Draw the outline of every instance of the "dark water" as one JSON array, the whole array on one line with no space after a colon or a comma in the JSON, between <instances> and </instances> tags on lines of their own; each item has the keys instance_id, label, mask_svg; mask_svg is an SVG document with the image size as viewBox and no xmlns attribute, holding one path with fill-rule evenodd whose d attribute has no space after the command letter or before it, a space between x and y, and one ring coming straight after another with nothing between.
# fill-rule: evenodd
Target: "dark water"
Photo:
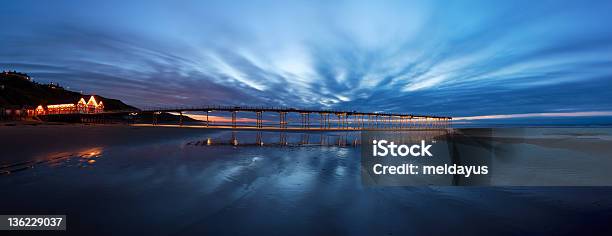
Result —
<instances>
[{"instance_id":1,"label":"dark water","mask_svg":"<svg viewBox=\"0 0 612 236\"><path fill-rule=\"evenodd\" d=\"M201 131L197 133L160 140L122 144L101 144L68 149L63 152L55 152L29 168L14 168L10 174L0 176L0 214L67 214L68 233L83 235L145 234L162 235L203 234L284 235L328 235L349 234L353 235L462 234L605 234L612 230L612 188L602 187L525 187L521 188L481 187L363 187L360 178L360 150L355 134L329 133L310 133L306 139L302 133L282 134L245 132L235 134L225 131Z\"/></svg>"}]
</instances>

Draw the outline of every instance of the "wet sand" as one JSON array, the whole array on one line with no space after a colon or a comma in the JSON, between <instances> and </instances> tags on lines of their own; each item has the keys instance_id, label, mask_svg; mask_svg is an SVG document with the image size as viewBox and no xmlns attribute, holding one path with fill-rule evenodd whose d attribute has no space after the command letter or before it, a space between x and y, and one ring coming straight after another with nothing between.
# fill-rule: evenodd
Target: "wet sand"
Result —
<instances>
[{"instance_id":1,"label":"wet sand","mask_svg":"<svg viewBox=\"0 0 612 236\"><path fill-rule=\"evenodd\" d=\"M35 125L31 125L22 123L10 123L17 125L13 126L0 125L0 152L5 153L0 160L0 165L39 159L54 153L61 153L67 150L75 150L92 147L103 146L140 145L159 141L170 140L179 138L196 136L208 131L189 129L169 129L147 128L136 127L120 124L109 125L95 124L39 123Z\"/></svg>"},{"instance_id":2,"label":"wet sand","mask_svg":"<svg viewBox=\"0 0 612 236\"><path fill-rule=\"evenodd\" d=\"M230 132L214 130L145 127L64 125L32 127L0 127L2 146L2 163L11 163L47 157L62 152L70 157L35 165L29 169L0 176L0 214L68 214L68 233L89 236L95 230L99 235L136 234L174 235L178 234L307 235L335 235L342 234L359 235L452 234L460 235L489 234L599 234L612 231L612 188L602 187L503 187L363 187L360 180L360 149L354 146L205 146L186 145L196 140L227 138Z\"/></svg>"}]
</instances>

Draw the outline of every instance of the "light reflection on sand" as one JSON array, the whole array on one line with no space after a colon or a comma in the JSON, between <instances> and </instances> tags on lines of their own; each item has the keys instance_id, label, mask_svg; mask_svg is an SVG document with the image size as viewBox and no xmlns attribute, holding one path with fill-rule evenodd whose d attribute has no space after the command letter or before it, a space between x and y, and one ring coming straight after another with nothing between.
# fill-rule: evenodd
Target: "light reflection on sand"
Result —
<instances>
[{"instance_id":1,"label":"light reflection on sand","mask_svg":"<svg viewBox=\"0 0 612 236\"><path fill-rule=\"evenodd\" d=\"M35 168L36 167L44 166L57 167L64 166L68 162L75 159L79 162L81 167L89 166L95 163L97 161L94 159L101 157L103 152L103 147L92 147L88 148L81 148L69 151L58 152L54 152L46 154L41 155L29 161L13 163L0 166L0 174L11 174L17 172Z\"/></svg>"}]
</instances>

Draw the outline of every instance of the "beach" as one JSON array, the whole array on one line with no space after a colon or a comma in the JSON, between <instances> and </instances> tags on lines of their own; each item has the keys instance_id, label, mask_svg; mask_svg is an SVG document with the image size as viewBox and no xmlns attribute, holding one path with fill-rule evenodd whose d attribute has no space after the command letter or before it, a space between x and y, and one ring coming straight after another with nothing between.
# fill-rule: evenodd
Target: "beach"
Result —
<instances>
[{"instance_id":1,"label":"beach","mask_svg":"<svg viewBox=\"0 0 612 236\"><path fill-rule=\"evenodd\" d=\"M363 235L437 234L450 233L462 235L472 234L595 234L612 230L608 220L612 218L612 187L451 187L422 186L418 187L369 187L361 184L360 149L354 134L313 132L309 134L307 143L301 143L305 133L290 132L284 137L277 132L263 132L263 145L255 145L258 135L248 131L234 132L227 130L150 127L133 127L122 125L19 125L0 127L3 167L25 162L26 167L0 176L1 214L66 214L69 233L86 234L95 228L97 236L120 231L127 234L234 234L251 235L273 232L280 235L344 234ZM498 134L509 142L538 146L546 150L579 149L582 141L598 147L609 142L606 135L592 135L559 130L553 132L530 134ZM564 142L543 142L539 135L555 135ZM330 140L319 146L322 136ZM231 139L237 139L238 145L232 145ZM578 143L569 141L578 137Z\"/></svg>"}]
</instances>

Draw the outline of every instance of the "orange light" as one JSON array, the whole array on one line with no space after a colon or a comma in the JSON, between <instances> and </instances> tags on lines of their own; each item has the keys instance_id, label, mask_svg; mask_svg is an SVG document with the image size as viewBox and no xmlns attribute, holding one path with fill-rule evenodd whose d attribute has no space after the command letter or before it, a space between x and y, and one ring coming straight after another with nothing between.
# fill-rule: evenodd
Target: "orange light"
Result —
<instances>
[{"instance_id":1,"label":"orange light","mask_svg":"<svg viewBox=\"0 0 612 236\"><path fill-rule=\"evenodd\" d=\"M48 105L47 108L50 109L55 109L68 108L72 108L76 106L73 104L55 104L53 105Z\"/></svg>"}]
</instances>

